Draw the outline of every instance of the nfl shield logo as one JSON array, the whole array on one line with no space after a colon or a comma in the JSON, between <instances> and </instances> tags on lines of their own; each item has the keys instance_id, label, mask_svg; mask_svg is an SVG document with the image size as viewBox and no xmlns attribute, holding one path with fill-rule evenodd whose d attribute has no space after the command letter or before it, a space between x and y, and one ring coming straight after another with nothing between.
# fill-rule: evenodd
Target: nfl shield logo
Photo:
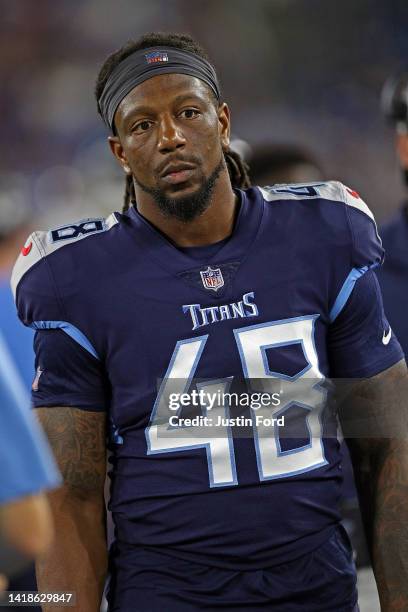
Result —
<instances>
[{"instance_id":1,"label":"nfl shield logo","mask_svg":"<svg viewBox=\"0 0 408 612\"><path fill-rule=\"evenodd\" d=\"M201 278L205 289L210 289L216 291L224 286L224 281L221 270L218 268L213 270L209 265L205 271L200 271Z\"/></svg>"},{"instance_id":2,"label":"nfl shield logo","mask_svg":"<svg viewBox=\"0 0 408 612\"><path fill-rule=\"evenodd\" d=\"M155 51L145 54L146 61L150 64L154 63L167 62L169 61L168 54L165 52L158 51Z\"/></svg>"}]
</instances>

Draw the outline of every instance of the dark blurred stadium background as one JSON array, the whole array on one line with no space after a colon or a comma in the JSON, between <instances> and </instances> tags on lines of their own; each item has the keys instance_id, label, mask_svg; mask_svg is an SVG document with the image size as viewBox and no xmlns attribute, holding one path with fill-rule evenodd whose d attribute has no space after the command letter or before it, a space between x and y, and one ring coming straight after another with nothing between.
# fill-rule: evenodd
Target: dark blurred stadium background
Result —
<instances>
[{"instance_id":1,"label":"dark blurred stadium background","mask_svg":"<svg viewBox=\"0 0 408 612\"><path fill-rule=\"evenodd\" d=\"M58 222L121 207L122 175L113 163L105 143L106 131L96 112L93 94L95 75L105 55L128 39L150 30L186 31L197 37L208 50L220 73L224 96L232 108L234 133L253 144L264 142L304 144L320 160L328 177L339 178L359 190L382 222L397 208L403 193L392 145L393 132L382 117L379 105L381 87L386 77L408 63L408 3L403 0L260 0L17 0L0 0L0 104L2 153L0 159L0 204L2 223L7 223L7 215L20 215L26 207L40 213L50 209Z\"/></svg>"}]
</instances>

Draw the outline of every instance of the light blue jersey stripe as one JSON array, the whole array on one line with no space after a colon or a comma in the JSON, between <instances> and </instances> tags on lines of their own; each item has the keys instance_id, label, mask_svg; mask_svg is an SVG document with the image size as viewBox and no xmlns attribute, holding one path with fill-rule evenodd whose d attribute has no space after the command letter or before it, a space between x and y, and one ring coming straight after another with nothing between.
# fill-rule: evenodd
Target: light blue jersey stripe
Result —
<instances>
[{"instance_id":1,"label":"light blue jersey stripe","mask_svg":"<svg viewBox=\"0 0 408 612\"><path fill-rule=\"evenodd\" d=\"M370 266L364 266L360 268L353 268L347 277L334 303L329 315L329 319L331 323L335 320L340 313L344 307L353 290L355 284L357 280L367 272L367 271L376 267L380 264L377 263Z\"/></svg>"},{"instance_id":2,"label":"light blue jersey stripe","mask_svg":"<svg viewBox=\"0 0 408 612\"><path fill-rule=\"evenodd\" d=\"M76 342L80 345L86 350L99 361L99 357L95 349L91 343L87 338L78 328L67 322L63 321L35 321L29 326L37 330L44 329L61 329Z\"/></svg>"}]
</instances>

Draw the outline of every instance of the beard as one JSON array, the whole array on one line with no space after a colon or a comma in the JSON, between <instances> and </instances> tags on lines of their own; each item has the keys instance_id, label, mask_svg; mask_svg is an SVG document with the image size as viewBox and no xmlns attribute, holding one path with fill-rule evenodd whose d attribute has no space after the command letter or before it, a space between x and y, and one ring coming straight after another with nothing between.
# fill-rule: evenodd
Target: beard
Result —
<instances>
[{"instance_id":1,"label":"beard","mask_svg":"<svg viewBox=\"0 0 408 612\"><path fill-rule=\"evenodd\" d=\"M176 198L168 197L161 189L148 187L136 179L138 186L144 191L152 196L156 203L159 209L166 218L171 218L176 219L184 223L189 223L206 211L210 204L215 185L224 166L224 158L222 157L216 167L208 178L203 177L202 184L196 192L184 197Z\"/></svg>"}]
</instances>

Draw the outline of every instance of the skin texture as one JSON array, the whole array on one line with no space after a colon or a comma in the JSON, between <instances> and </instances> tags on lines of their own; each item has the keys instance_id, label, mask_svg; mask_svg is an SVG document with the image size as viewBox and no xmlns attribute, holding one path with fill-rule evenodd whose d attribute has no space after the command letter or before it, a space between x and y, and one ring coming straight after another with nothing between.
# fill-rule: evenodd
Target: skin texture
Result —
<instances>
[{"instance_id":1,"label":"skin texture","mask_svg":"<svg viewBox=\"0 0 408 612\"><path fill-rule=\"evenodd\" d=\"M176 244L180 246L199 246L220 241L231 234L235 215L235 200L223 154L229 143L230 121L229 109L226 104L217 105L208 86L195 77L178 74L164 74L152 78L133 89L121 102L115 115L115 124L117 136L109 138L111 150L125 172L133 174L138 211ZM205 212L188 224L163 215L153 197L146 189L160 189L165 196L176 200L194 195L220 164L222 166L211 196L210 204ZM190 164L192 172L185 182L175 185L167 183L162 176L168 164Z\"/></svg>"},{"instance_id":2,"label":"skin texture","mask_svg":"<svg viewBox=\"0 0 408 612\"><path fill-rule=\"evenodd\" d=\"M406 402L408 395L408 380L405 362L401 361L387 370L354 386L340 408L340 419L351 456L360 499L360 504L381 603L381 612L402 612L408 610L408 410Z\"/></svg>"},{"instance_id":3,"label":"skin texture","mask_svg":"<svg viewBox=\"0 0 408 612\"><path fill-rule=\"evenodd\" d=\"M107 567L107 552L105 520L104 486L106 474L106 414L99 412L93 412L63 407L39 408L36 412L48 438L64 480L64 486L48 495L54 519L55 529L57 536L52 546L36 565L38 591L75 591L77 602L75 607L69 608L78 612L99 612ZM59 612L60 605L47 605L42 608L48 612Z\"/></svg>"},{"instance_id":4,"label":"skin texture","mask_svg":"<svg viewBox=\"0 0 408 612\"><path fill-rule=\"evenodd\" d=\"M52 517L45 493L27 496L4 505L0 509L0 527L8 541L14 546L29 557L35 557L45 553L51 544L53 536L53 530Z\"/></svg>"},{"instance_id":5,"label":"skin texture","mask_svg":"<svg viewBox=\"0 0 408 612\"><path fill-rule=\"evenodd\" d=\"M20 499L4 504L0 508L0 530L9 544L16 548L20 552L27 556L27 560L31 558L37 558L47 552L51 545L54 534L52 516L49 504L45 493L26 496ZM0 592L6 588L8 583L6 577L0 574Z\"/></svg>"}]
</instances>

